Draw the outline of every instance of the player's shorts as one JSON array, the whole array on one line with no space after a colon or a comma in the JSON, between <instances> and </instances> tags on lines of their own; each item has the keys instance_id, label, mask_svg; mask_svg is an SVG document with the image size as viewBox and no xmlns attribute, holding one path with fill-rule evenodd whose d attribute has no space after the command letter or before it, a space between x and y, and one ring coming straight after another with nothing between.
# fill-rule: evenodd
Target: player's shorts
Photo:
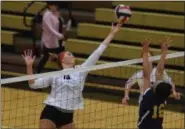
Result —
<instances>
[{"instance_id":1,"label":"player's shorts","mask_svg":"<svg viewBox=\"0 0 185 129\"><path fill-rule=\"evenodd\" d=\"M162 125L157 125L159 126L155 125L150 125L146 124L148 125L142 125L137 128L140 129L163 129Z\"/></svg>"},{"instance_id":2,"label":"player's shorts","mask_svg":"<svg viewBox=\"0 0 185 129\"><path fill-rule=\"evenodd\" d=\"M55 107L54 106L46 105L41 114L40 119L47 119L51 121L56 124L57 127L60 127L64 125L69 124L73 122L73 114L75 113L71 112L63 112L61 111Z\"/></svg>"}]
</instances>

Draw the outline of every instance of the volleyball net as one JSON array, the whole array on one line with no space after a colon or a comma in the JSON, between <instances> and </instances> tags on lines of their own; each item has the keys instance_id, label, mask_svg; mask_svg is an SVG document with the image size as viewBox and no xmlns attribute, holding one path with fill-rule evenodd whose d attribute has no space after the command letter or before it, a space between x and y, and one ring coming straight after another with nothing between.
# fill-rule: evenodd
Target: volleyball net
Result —
<instances>
[{"instance_id":1,"label":"volleyball net","mask_svg":"<svg viewBox=\"0 0 185 129\"><path fill-rule=\"evenodd\" d=\"M8 74L1 81L2 88L1 89L1 97L2 119L1 121L2 127L13 128L39 128L39 120L41 112L44 107L43 101L45 100L50 92L50 88L35 90L29 88L27 81L31 79L35 79L44 77L55 76L60 76L68 74L75 72L89 72L88 76L85 83L85 87L83 92L84 100L84 110L77 110L74 115L75 128L137 128L138 112L138 104L139 90L136 84L132 89L130 95L129 105L122 105L122 98L124 97L125 83L134 73L142 69L141 62L142 64L142 58L136 59L124 61L107 63L100 62L96 65L89 67L76 68L68 69L60 71L50 72L41 74L27 75L14 73L10 73L2 71L1 75ZM184 115L184 104L183 106L185 89L184 84L184 52L177 52L173 53L167 54L166 61L166 68L165 70L176 86L177 91L181 92L181 100L174 100L171 96L164 113L164 128L184 128L185 124L184 123L185 116ZM148 59L156 64L160 58L160 55L148 58Z\"/></svg>"}]
</instances>

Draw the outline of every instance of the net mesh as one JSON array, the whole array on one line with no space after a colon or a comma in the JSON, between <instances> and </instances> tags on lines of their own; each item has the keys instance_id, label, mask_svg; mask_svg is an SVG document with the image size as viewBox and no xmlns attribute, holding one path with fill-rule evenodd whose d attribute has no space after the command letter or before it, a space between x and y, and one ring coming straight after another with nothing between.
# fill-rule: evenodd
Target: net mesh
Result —
<instances>
[{"instance_id":1,"label":"net mesh","mask_svg":"<svg viewBox=\"0 0 185 129\"><path fill-rule=\"evenodd\" d=\"M130 96L129 105L125 106L121 102L124 95L124 86L127 79L133 75L136 71L141 70L142 67L139 65L127 65L125 66L108 68L91 71L88 76L86 81L85 86L83 93L84 99L84 109L75 111L74 117L75 127L76 128L137 128L138 113L139 109L138 102L139 92L138 88L136 84L131 91ZM2 85L1 91L2 109L2 127L13 128L39 128L39 123L40 115L44 107L43 101L46 99L51 89L49 88L38 90L33 90L29 88L27 82L20 82L7 84ZM171 98L168 103L164 113L164 128L184 128L184 120L183 105L184 99L182 96L182 100L177 101ZM184 92L183 82L184 74L179 68L175 68L171 71L168 67L166 70L170 77L171 77L177 88L177 92L180 88L180 92ZM179 57L167 60L167 62L172 61L178 67L179 67ZM11 75L18 76L23 76L19 75L11 73ZM3 70L1 75L5 75L3 74Z\"/></svg>"}]
</instances>

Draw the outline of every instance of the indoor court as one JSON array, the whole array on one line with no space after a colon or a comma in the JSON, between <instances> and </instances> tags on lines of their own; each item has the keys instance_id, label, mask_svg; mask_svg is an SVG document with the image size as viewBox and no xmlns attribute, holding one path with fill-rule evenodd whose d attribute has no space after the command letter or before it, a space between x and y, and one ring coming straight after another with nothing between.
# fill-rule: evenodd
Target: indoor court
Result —
<instances>
[{"instance_id":1,"label":"indoor court","mask_svg":"<svg viewBox=\"0 0 185 129\"><path fill-rule=\"evenodd\" d=\"M105 97L109 97L109 99L115 99L120 100L120 97L111 96L95 93L92 95L92 99L85 99L85 106L84 110L77 111L75 114L75 118L74 120L77 128L136 128L138 112L138 106L124 106L120 103L114 102L109 102L98 100L93 100L93 96L98 96L98 98ZM41 104L44 99L46 98L47 94L45 93L33 92L35 91L18 90L10 88L1 88L2 96L2 109L3 113L2 116L2 122L3 126L10 128L12 127L17 129L22 128L38 128L40 113L45 104ZM164 127L173 129L178 128L180 129L184 128L184 113L180 113L171 111L165 111L165 116Z\"/></svg>"},{"instance_id":2,"label":"indoor court","mask_svg":"<svg viewBox=\"0 0 185 129\"><path fill-rule=\"evenodd\" d=\"M110 1L72 1L70 7L74 20L74 24L69 32L68 38L65 44L65 49L73 53L76 58L76 64L81 64L100 44L110 31L111 23L117 21L114 10L117 5L123 4L131 6L132 15L131 19L121 29L97 63L97 65L111 63L116 63L120 61L126 61L140 58L142 49L141 44L146 37L152 39L150 51L156 56L161 54L161 50L159 42L165 36L170 36L173 40L169 49L168 53L184 52L184 13L185 9L184 2L156 2ZM126 129L137 128L139 106L138 101L139 91L136 83L131 91L130 101L128 106L122 105L122 99L124 95L125 87L125 82L137 71L143 70L141 63L132 64L91 71L85 83L85 88L83 94L85 102L84 109L76 111L74 117L75 127L80 129L85 128L119 128ZM41 36L41 21L37 20L42 18L43 13L41 10L46 8L46 2L40 2L36 1L32 3L29 1L19 2L21 1L1 1L1 8L1 79L26 75L25 63L21 56L25 49L33 49L37 57L34 66L34 71L38 64L39 60L42 56L40 44ZM49 88L41 90L34 90L30 88L26 82L19 82L2 85L1 89L2 115L1 123L3 128L22 129L39 129L39 124L40 114L44 106L43 102L46 98L50 90ZM184 105L185 101L184 68L184 56L179 56L166 60L165 70L175 84L177 90L182 96L180 100L175 100L171 96L164 112L164 129L184 129L185 125L185 112ZM57 71L59 68L56 62L48 62L45 66L44 72ZM60 11L61 15L65 20L69 19L69 10L68 6L61 6ZM61 4L67 5L65 1ZM154 61L155 66L158 61Z\"/></svg>"}]
</instances>

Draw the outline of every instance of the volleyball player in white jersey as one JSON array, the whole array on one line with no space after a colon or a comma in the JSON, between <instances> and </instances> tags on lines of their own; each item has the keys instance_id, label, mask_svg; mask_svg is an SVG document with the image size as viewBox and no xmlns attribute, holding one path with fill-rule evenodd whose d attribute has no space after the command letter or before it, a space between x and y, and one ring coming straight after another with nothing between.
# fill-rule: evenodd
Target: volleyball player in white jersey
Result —
<instances>
[{"instance_id":1,"label":"volleyball player in white jersey","mask_svg":"<svg viewBox=\"0 0 185 129\"><path fill-rule=\"evenodd\" d=\"M129 96L130 89L136 84L138 84L140 90L140 94L139 101L140 102L141 97L143 93L143 84L144 86L143 77L143 72L142 70L137 72L126 82L125 87L125 94L123 100L122 98L122 103L126 105L128 104ZM161 70L163 71L163 78L162 76L163 81L164 81L171 84L173 87L173 97L176 99L180 99L180 94L176 92L175 88L175 84L173 83L171 78L168 75L165 70ZM150 81L151 83L155 83L156 81L156 70L160 71L159 70L159 67L154 67L152 62L150 60L149 65L149 69L151 74L150 75ZM163 42L167 42L168 39L166 37ZM152 55L149 51L148 56L152 56ZM141 54L141 58L143 55L144 54Z\"/></svg>"},{"instance_id":2,"label":"volleyball player in white jersey","mask_svg":"<svg viewBox=\"0 0 185 129\"><path fill-rule=\"evenodd\" d=\"M84 83L87 75L89 73L85 72L76 72L68 75L61 75L60 77L56 77L53 75L48 76L50 77L35 79L37 80L29 80L29 86L34 89L45 88L51 86L51 92L48 97L44 102L46 105L41 114L40 119L40 128L43 129L50 128L48 129L63 128L74 128L73 117L74 111L78 109L83 109L83 99L82 92L84 87ZM114 37L116 33L121 29L122 24L117 24L116 26L112 25L112 27L111 31L104 41L100 44L100 45L89 57L82 65L76 67L85 67L95 65L97 61L109 44ZM72 53L71 53L67 51L59 54L60 66L61 64L62 69L66 69L75 67L75 58ZM31 50L26 50L23 56L27 67L27 74L31 75L32 74L33 74L32 66L34 61L34 57L32 57L32 53Z\"/></svg>"}]
</instances>

